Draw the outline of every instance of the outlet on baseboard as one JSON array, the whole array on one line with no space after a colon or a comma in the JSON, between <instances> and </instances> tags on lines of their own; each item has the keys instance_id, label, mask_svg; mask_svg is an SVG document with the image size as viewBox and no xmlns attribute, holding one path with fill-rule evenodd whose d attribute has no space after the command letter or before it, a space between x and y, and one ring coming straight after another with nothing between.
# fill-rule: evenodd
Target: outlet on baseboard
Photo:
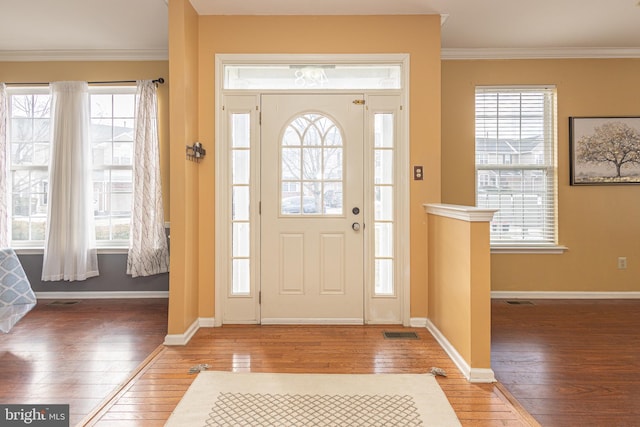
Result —
<instances>
[{"instance_id":1,"label":"outlet on baseboard","mask_svg":"<svg viewBox=\"0 0 640 427\"><path fill-rule=\"evenodd\" d=\"M618 269L626 269L627 267L627 258L625 257L618 257Z\"/></svg>"}]
</instances>

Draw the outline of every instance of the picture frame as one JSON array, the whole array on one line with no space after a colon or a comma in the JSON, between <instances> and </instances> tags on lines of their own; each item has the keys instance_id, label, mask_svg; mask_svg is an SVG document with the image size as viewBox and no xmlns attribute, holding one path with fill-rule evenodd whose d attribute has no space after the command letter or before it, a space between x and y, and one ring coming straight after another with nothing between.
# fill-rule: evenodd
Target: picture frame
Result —
<instances>
[{"instance_id":1,"label":"picture frame","mask_svg":"<svg viewBox=\"0 0 640 427\"><path fill-rule=\"evenodd\" d=\"M619 116L617 117L569 117L570 167L570 185L601 185L640 184L640 116Z\"/></svg>"}]
</instances>

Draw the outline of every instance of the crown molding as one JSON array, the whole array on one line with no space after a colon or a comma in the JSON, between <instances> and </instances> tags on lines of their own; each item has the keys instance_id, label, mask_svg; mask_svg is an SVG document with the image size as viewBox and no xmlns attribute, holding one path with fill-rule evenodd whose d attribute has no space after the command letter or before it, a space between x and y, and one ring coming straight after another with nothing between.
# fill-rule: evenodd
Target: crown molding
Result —
<instances>
[{"instance_id":1,"label":"crown molding","mask_svg":"<svg viewBox=\"0 0 640 427\"><path fill-rule=\"evenodd\" d=\"M164 61L168 60L168 49L126 49L122 50L110 49L89 49L83 50L79 49L77 50L0 50L0 62L21 62L44 61Z\"/></svg>"},{"instance_id":2,"label":"crown molding","mask_svg":"<svg viewBox=\"0 0 640 427\"><path fill-rule=\"evenodd\" d=\"M640 48L443 48L441 51L441 60L474 60L507 59L602 59L625 58L640 58Z\"/></svg>"}]
</instances>

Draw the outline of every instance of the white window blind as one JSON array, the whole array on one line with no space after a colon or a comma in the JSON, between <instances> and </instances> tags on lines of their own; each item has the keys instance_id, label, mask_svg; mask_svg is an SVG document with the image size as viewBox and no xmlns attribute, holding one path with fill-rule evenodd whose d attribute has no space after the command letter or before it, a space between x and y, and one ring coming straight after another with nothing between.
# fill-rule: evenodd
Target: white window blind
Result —
<instances>
[{"instance_id":1,"label":"white window blind","mask_svg":"<svg viewBox=\"0 0 640 427\"><path fill-rule=\"evenodd\" d=\"M491 243L493 247L504 245L553 245L557 244L556 210L556 92L554 87L476 87L476 128L475 132L476 150L476 201L478 207L498 209L491 224Z\"/></svg>"}]
</instances>

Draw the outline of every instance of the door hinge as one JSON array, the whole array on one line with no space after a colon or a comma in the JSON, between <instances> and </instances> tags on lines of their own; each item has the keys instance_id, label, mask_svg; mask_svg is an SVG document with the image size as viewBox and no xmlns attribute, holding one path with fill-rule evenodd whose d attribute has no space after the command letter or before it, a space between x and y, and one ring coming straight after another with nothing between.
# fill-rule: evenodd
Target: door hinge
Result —
<instances>
[{"instance_id":1,"label":"door hinge","mask_svg":"<svg viewBox=\"0 0 640 427\"><path fill-rule=\"evenodd\" d=\"M259 291L258 298L259 299L258 303L261 304L261 291Z\"/></svg>"},{"instance_id":2,"label":"door hinge","mask_svg":"<svg viewBox=\"0 0 640 427\"><path fill-rule=\"evenodd\" d=\"M353 101L353 104L358 105L363 105L365 104L365 100L363 99L357 99Z\"/></svg>"},{"instance_id":3,"label":"door hinge","mask_svg":"<svg viewBox=\"0 0 640 427\"><path fill-rule=\"evenodd\" d=\"M261 215L261 201L259 201L258 204L258 215Z\"/></svg>"},{"instance_id":4,"label":"door hinge","mask_svg":"<svg viewBox=\"0 0 640 427\"><path fill-rule=\"evenodd\" d=\"M259 114L259 125L261 125L262 119L262 114L261 112L257 113Z\"/></svg>"}]
</instances>

